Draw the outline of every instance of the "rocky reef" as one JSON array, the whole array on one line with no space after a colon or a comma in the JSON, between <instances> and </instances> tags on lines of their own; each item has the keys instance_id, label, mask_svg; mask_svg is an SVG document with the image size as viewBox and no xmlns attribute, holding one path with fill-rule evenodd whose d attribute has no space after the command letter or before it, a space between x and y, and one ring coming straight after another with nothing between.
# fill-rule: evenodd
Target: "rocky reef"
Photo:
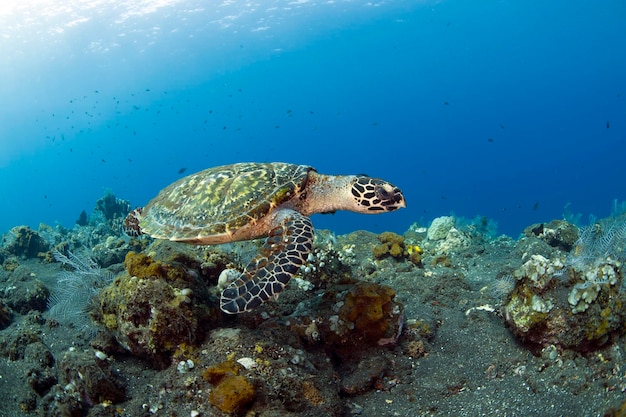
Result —
<instances>
[{"instance_id":1,"label":"rocky reef","mask_svg":"<svg viewBox=\"0 0 626 417\"><path fill-rule=\"evenodd\" d=\"M0 406L1 415L90 416L157 415L225 416L230 415L286 416L406 415L484 413L484 398L504 413L575 415L582 407L596 415L620 409L626 389L621 364L626 354L623 263L626 259L626 218L615 216L581 228L561 220L528 226L520 240L494 235L491 223L483 218L468 220L447 216L433 220L427 227L415 223L403 234L357 232L342 236L318 229L311 255L277 301L267 303L250 313L234 316L222 314L217 302L225 271L241 271L258 250L260 241L201 247L120 234L122 214L130 205L108 193L71 229L41 225L36 231L24 226L9 231L3 240L0 297L0 357L0 375L14 381L5 394L17 400Z\"/></svg>"},{"instance_id":2,"label":"rocky reef","mask_svg":"<svg viewBox=\"0 0 626 417\"><path fill-rule=\"evenodd\" d=\"M98 307L94 315L106 328L113 333L118 343L133 355L147 359L150 364L159 370L170 365L171 357L181 346L196 345L217 320L217 308L202 280L198 279L198 273L190 269L192 262L186 264L173 260L166 262L156 260L147 255L130 251L127 255L124 265L126 272L122 273L98 294Z\"/></svg>"},{"instance_id":3,"label":"rocky reef","mask_svg":"<svg viewBox=\"0 0 626 417\"><path fill-rule=\"evenodd\" d=\"M527 260L513 273L517 282L504 307L506 319L514 333L522 339L543 347L553 345L564 348L586 351L600 347L609 341L611 334L623 331L626 321L626 313L623 307L626 300L626 288L622 276L622 262L626 260L624 248L626 244L626 227L622 218L605 220L582 230L579 237L566 222L553 222L540 228L533 226L527 229L527 235L536 236L552 246L562 250L547 258L539 254L527 255ZM566 253L568 247L572 252Z\"/></svg>"}]
</instances>

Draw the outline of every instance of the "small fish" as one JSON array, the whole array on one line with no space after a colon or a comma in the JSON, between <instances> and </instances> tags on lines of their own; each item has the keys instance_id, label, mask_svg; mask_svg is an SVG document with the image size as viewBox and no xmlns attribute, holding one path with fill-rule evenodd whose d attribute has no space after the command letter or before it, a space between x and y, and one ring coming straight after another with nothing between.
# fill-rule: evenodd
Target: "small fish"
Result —
<instances>
[{"instance_id":1,"label":"small fish","mask_svg":"<svg viewBox=\"0 0 626 417\"><path fill-rule=\"evenodd\" d=\"M494 141L494 139L492 138L488 138L488 142L489 142L493 143Z\"/></svg>"},{"instance_id":2,"label":"small fish","mask_svg":"<svg viewBox=\"0 0 626 417\"><path fill-rule=\"evenodd\" d=\"M539 202L535 202L535 204L533 206L533 211L534 211L538 210L539 206Z\"/></svg>"},{"instance_id":3,"label":"small fish","mask_svg":"<svg viewBox=\"0 0 626 417\"><path fill-rule=\"evenodd\" d=\"M607 119L606 126L607 129L610 128L610 120L609 122Z\"/></svg>"},{"instance_id":4,"label":"small fish","mask_svg":"<svg viewBox=\"0 0 626 417\"><path fill-rule=\"evenodd\" d=\"M186 172L187 168L185 167L183 167L178 170L178 174L184 174L182 173Z\"/></svg>"}]
</instances>

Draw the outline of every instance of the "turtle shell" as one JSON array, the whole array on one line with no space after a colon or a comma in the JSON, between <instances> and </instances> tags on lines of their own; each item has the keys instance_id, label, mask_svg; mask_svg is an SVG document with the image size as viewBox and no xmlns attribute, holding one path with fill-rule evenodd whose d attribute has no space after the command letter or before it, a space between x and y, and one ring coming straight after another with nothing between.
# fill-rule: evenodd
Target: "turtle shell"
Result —
<instances>
[{"instance_id":1,"label":"turtle shell","mask_svg":"<svg viewBox=\"0 0 626 417\"><path fill-rule=\"evenodd\" d=\"M225 236L242 227L253 224L265 216L276 207L291 199L305 188L309 172L313 169L309 166L281 163L240 163L207 169L180 179L164 189L152 200L144 208L140 225L142 232L157 238L183 241Z\"/></svg>"}]
</instances>

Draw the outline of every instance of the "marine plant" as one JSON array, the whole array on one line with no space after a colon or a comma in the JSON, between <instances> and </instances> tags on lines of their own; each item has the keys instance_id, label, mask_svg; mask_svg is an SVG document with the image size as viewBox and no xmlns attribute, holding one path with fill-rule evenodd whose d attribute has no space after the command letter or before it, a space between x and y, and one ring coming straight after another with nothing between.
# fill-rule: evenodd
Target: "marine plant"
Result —
<instances>
[{"instance_id":1,"label":"marine plant","mask_svg":"<svg viewBox=\"0 0 626 417\"><path fill-rule=\"evenodd\" d=\"M53 256L56 261L71 269L62 271L58 276L48 301L48 305L50 316L63 324L73 324L78 327L87 327L90 323L88 314L93 297L106 285L113 280L113 274L101 268L88 253L77 255L68 250L67 255L55 250Z\"/></svg>"}]
</instances>

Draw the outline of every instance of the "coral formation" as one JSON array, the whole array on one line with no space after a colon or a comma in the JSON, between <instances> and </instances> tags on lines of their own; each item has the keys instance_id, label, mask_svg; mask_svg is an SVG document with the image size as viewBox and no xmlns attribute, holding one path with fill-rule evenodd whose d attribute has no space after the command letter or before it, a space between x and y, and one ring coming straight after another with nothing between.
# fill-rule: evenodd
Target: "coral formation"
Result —
<instances>
[{"instance_id":1,"label":"coral formation","mask_svg":"<svg viewBox=\"0 0 626 417\"><path fill-rule=\"evenodd\" d=\"M380 243L373 248L372 251L373 256L377 259L381 259L390 256L397 260L401 260L408 257L411 262L416 265L421 265L422 260L421 258L422 250L418 245L406 243L404 237L398 234L391 232L383 232L377 236Z\"/></svg>"},{"instance_id":2,"label":"coral formation","mask_svg":"<svg viewBox=\"0 0 626 417\"><path fill-rule=\"evenodd\" d=\"M148 359L154 367L161 369L169 365L172 355L182 343L195 344L215 321L216 311L208 297L208 292L202 283L181 264L177 265L156 260L146 255L129 252L124 263L127 272L116 278L113 283L102 290L99 295L99 310L96 317L115 335L118 342L132 354Z\"/></svg>"},{"instance_id":3,"label":"coral formation","mask_svg":"<svg viewBox=\"0 0 626 417\"><path fill-rule=\"evenodd\" d=\"M524 234L527 236L535 236L543 240L551 246L568 252L571 250L578 239L578 229L572 224L563 220L554 220L548 223L534 224L524 229Z\"/></svg>"},{"instance_id":4,"label":"coral formation","mask_svg":"<svg viewBox=\"0 0 626 417\"><path fill-rule=\"evenodd\" d=\"M358 282L349 288L342 290L330 290L325 293L323 303L320 307L318 313L324 315L317 320L314 331L319 334L318 339L341 354L373 346L392 345L396 343L403 327L403 307L395 298L395 292L389 287L373 283Z\"/></svg>"},{"instance_id":5,"label":"coral formation","mask_svg":"<svg viewBox=\"0 0 626 417\"><path fill-rule=\"evenodd\" d=\"M131 205L128 201L116 198L110 191L105 193L103 197L96 201L94 212L100 212L103 217L108 221L118 218L120 219L124 219L131 209Z\"/></svg>"},{"instance_id":6,"label":"coral formation","mask_svg":"<svg viewBox=\"0 0 626 417\"><path fill-rule=\"evenodd\" d=\"M38 232L33 230L27 226L18 226L11 229L7 234L3 236L2 242L6 253L24 258L32 258L48 251L48 243L40 236Z\"/></svg>"},{"instance_id":7,"label":"coral formation","mask_svg":"<svg viewBox=\"0 0 626 417\"><path fill-rule=\"evenodd\" d=\"M455 223L454 217L450 216L441 216L433 220L427 231L427 236L428 240L432 241L436 241L445 239L449 231L454 227Z\"/></svg>"},{"instance_id":8,"label":"coral formation","mask_svg":"<svg viewBox=\"0 0 626 417\"><path fill-rule=\"evenodd\" d=\"M579 350L586 350L605 344L611 332L622 331L626 321L626 313L623 308L626 298L621 268L626 240L626 228L621 221L609 219L582 230L569 256L564 260L557 257L550 259L534 254L514 273L517 283L505 306L506 318L515 334L525 340L545 346L549 344ZM559 222L560 230L570 230L563 223ZM557 247L567 247L566 243L558 243ZM563 233L571 238L572 233Z\"/></svg>"},{"instance_id":9,"label":"coral formation","mask_svg":"<svg viewBox=\"0 0 626 417\"><path fill-rule=\"evenodd\" d=\"M253 385L248 379L238 374L242 366L232 360L229 360L208 368L203 373L203 378L208 382L214 386L211 390L209 396L210 403L222 411L229 413L240 411L254 399L257 394Z\"/></svg>"}]
</instances>

